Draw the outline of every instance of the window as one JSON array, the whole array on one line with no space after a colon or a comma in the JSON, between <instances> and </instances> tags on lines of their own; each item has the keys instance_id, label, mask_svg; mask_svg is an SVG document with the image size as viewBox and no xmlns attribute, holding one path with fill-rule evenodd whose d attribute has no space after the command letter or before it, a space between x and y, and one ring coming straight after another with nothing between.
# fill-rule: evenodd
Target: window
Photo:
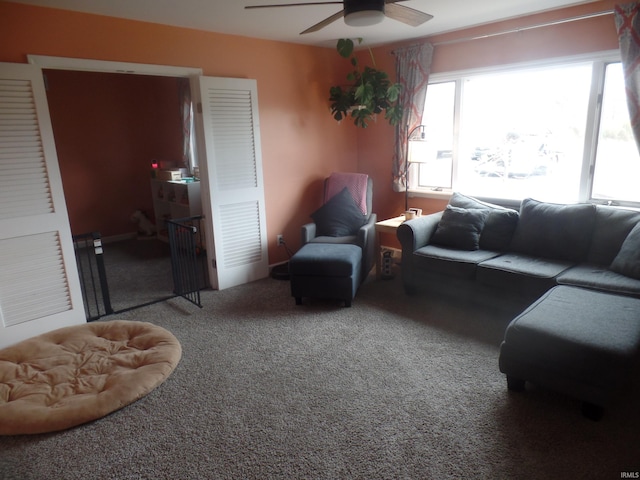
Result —
<instances>
[{"instance_id":1,"label":"window","mask_svg":"<svg viewBox=\"0 0 640 480\"><path fill-rule=\"evenodd\" d=\"M424 114L421 123L425 125L425 142L410 142L409 160L420 163L419 174L419 186L430 188L434 190L451 189L452 185L453 157L452 153L454 141L453 133L454 117L455 83L450 82L432 84L428 86Z\"/></svg>"},{"instance_id":2,"label":"window","mask_svg":"<svg viewBox=\"0 0 640 480\"><path fill-rule=\"evenodd\" d=\"M607 64L604 82L601 113L591 197L595 200L626 202L640 202L640 194L638 190L638 182L640 178L640 161L638 157L638 151L630 125L622 67L621 63Z\"/></svg>"},{"instance_id":3,"label":"window","mask_svg":"<svg viewBox=\"0 0 640 480\"><path fill-rule=\"evenodd\" d=\"M411 161L420 163L411 165L410 187L414 192L448 191L454 190L480 197L518 201L527 197L557 202L592 201L640 205L640 190L634 187L640 177L640 159L630 126L621 63L609 55L596 61L582 59L551 65L520 66L516 68L451 75L433 75L428 90L422 122L426 127L426 145L421 146L420 155L410 154Z\"/></svg>"}]
</instances>

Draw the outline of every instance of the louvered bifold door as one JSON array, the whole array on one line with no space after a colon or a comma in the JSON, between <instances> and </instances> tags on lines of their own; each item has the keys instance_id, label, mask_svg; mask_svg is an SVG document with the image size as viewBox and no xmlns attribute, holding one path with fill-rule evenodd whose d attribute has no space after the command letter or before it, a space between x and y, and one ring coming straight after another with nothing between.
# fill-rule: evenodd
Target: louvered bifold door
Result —
<instances>
[{"instance_id":1,"label":"louvered bifold door","mask_svg":"<svg viewBox=\"0 0 640 480\"><path fill-rule=\"evenodd\" d=\"M41 70L36 66L0 63L0 348L32 336L64 326L83 323L85 319L72 241Z\"/></svg>"},{"instance_id":2,"label":"louvered bifold door","mask_svg":"<svg viewBox=\"0 0 640 480\"><path fill-rule=\"evenodd\" d=\"M203 139L199 154L200 168L208 187L208 194L203 195L203 210L213 226L213 234L208 236L212 244L208 251L210 255L210 274L212 286L222 289L268 276L267 240L264 201L264 192L257 98L256 80L199 77L201 110L200 123Z\"/></svg>"}]
</instances>

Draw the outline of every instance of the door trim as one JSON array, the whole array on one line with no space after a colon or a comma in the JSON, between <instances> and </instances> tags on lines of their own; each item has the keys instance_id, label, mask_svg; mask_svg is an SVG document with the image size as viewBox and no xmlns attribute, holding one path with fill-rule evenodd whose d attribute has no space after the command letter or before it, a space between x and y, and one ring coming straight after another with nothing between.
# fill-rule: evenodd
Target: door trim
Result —
<instances>
[{"instance_id":1,"label":"door trim","mask_svg":"<svg viewBox=\"0 0 640 480\"><path fill-rule=\"evenodd\" d=\"M194 67L183 67L110 61L49 56L35 55L27 55L28 63L38 66L43 69L55 69L112 73L144 75L181 77L189 78L194 75L202 75L202 69Z\"/></svg>"}]
</instances>

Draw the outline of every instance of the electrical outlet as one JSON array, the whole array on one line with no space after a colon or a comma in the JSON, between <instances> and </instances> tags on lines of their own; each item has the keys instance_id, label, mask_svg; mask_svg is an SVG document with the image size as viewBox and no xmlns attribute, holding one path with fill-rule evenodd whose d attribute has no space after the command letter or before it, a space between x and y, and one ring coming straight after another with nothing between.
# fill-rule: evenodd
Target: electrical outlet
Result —
<instances>
[{"instance_id":1,"label":"electrical outlet","mask_svg":"<svg viewBox=\"0 0 640 480\"><path fill-rule=\"evenodd\" d=\"M277 246L284 245L284 239L282 234L278 234L280 235L277 235Z\"/></svg>"}]
</instances>

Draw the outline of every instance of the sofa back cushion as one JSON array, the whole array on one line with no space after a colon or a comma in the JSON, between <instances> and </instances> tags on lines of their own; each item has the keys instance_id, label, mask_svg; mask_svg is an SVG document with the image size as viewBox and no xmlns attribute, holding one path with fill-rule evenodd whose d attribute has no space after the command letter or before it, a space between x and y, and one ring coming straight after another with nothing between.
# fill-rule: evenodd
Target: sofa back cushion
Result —
<instances>
[{"instance_id":1,"label":"sofa back cushion","mask_svg":"<svg viewBox=\"0 0 640 480\"><path fill-rule=\"evenodd\" d=\"M557 204L540 202L530 198L522 201L518 225L514 233L510 249L515 252L552 259L580 262L586 259L589 248L595 221L595 206L591 204Z\"/></svg>"},{"instance_id":2,"label":"sofa back cushion","mask_svg":"<svg viewBox=\"0 0 640 480\"><path fill-rule=\"evenodd\" d=\"M636 279L640 279L640 224L637 224L628 235L622 245L619 252L614 259L610 267L611 270L617 273Z\"/></svg>"},{"instance_id":3,"label":"sofa back cushion","mask_svg":"<svg viewBox=\"0 0 640 480\"><path fill-rule=\"evenodd\" d=\"M517 225L519 215L517 211L512 209L508 209L497 205L485 202L454 192L449 202L449 205L460 208L471 209L484 209L489 211L481 233L479 243L479 248L484 250L501 251L506 251L511 243L512 237Z\"/></svg>"},{"instance_id":4,"label":"sofa back cushion","mask_svg":"<svg viewBox=\"0 0 640 480\"><path fill-rule=\"evenodd\" d=\"M604 266L610 265L620 250L623 243L632 229L640 222L640 212L607 206L598 205L596 208L596 216L593 235L588 255L587 262L592 264Z\"/></svg>"}]
</instances>

